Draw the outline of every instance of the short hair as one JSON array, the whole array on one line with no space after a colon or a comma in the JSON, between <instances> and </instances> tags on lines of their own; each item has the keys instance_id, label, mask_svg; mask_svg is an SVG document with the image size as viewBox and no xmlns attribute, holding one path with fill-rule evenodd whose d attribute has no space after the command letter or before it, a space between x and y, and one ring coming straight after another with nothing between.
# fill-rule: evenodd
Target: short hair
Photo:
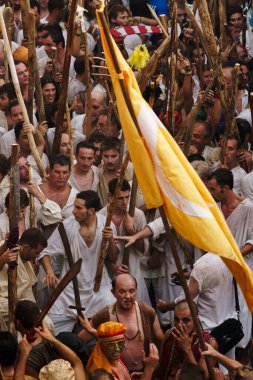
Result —
<instances>
[{"instance_id":1,"label":"short hair","mask_svg":"<svg viewBox=\"0 0 253 380\"><path fill-rule=\"evenodd\" d=\"M199 364L190 363L185 361L184 360L182 367L180 371L179 378L181 380L193 380L191 379L198 380L204 380L205 378L203 369L201 368Z\"/></svg>"},{"instance_id":2,"label":"short hair","mask_svg":"<svg viewBox=\"0 0 253 380\"><path fill-rule=\"evenodd\" d=\"M106 370L102 368L100 368L96 369L90 376L89 379L92 380L100 380L102 376L108 376L106 377L110 380L114 380L114 376L109 372Z\"/></svg>"},{"instance_id":3,"label":"short hair","mask_svg":"<svg viewBox=\"0 0 253 380\"><path fill-rule=\"evenodd\" d=\"M33 8L37 8L38 9L38 13L40 13L41 10L39 2L36 0L30 0L30 8L35 9Z\"/></svg>"},{"instance_id":4,"label":"short hair","mask_svg":"<svg viewBox=\"0 0 253 380\"><path fill-rule=\"evenodd\" d=\"M10 160L4 155L0 153L0 172L3 177L7 175L10 168Z\"/></svg>"},{"instance_id":5,"label":"short hair","mask_svg":"<svg viewBox=\"0 0 253 380\"><path fill-rule=\"evenodd\" d=\"M57 9L62 10L63 10L65 5L64 0L49 0L48 5L48 10L50 14L53 10Z\"/></svg>"},{"instance_id":6,"label":"short hair","mask_svg":"<svg viewBox=\"0 0 253 380\"><path fill-rule=\"evenodd\" d=\"M74 70L75 70L77 74L81 75L82 74L85 72L85 59L83 55L78 57L77 57L74 63Z\"/></svg>"},{"instance_id":7,"label":"short hair","mask_svg":"<svg viewBox=\"0 0 253 380\"><path fill-rule=\"evenodd\" d=\"M113 149L118 150L116 151L120 152L120 141L115 137L108 137L103 139L101 146L101 150L102 152Z\"/></svg>"},{"instance_id":8,"label":"short hair","mask_svg":"<svg viewBox=\"0 0 253 380\"><path fill-rule=\"evenodd\" d=\"M113 178L115 179L110 180L108 184L108 188L110 193L113 195L115 194L116 187L118 182L118 178ZM131 189L131 188L128 181L125 179L123 179L121 187L121 191L130 191Z\"/></svg>"},{"instance_id":9,"label":"short hair","mask_svg":"<svg viewBox=\"0 0 253 380\"><path fill-rule=\"evenodd\" d=\"M15 314L15 319L19 321L26 330L30 330L34 328L40 313L40 309L36 303L29 300L21 300L16 303L15 311L14 316Z\"/></svg>"},{"instance_id":10,"label":"short hair","mask_svg":"<svg viewBox=\"0 0 253 380\"><path fill-rule=\"evenodd\" d=\"M215 179L219 186L223 187L227 185L229 188L230 189L232 190L234 185L233 175L231 171L225 168L220 168L216 170L209 175L208 180Z\"/></svg>"},{"instance_id":11,"label":"short hair","mask_svg":"<svg viewBox=\"0 0 253 380\"><path fill-rule=\"evenodd\" d=\"M9 367L13 366L16 360L18 352L18 343L16 339L10 332L6 331L0 331L0 343L1 341L0 348L0 365L3 367Z\"/></svg>"},{"instance_id":12,"label":"short hair","mask_svg":"<svg viewBox=\"0 0 253 380\"><path fill-rule=\"evenodd\" d=\"M25 121L20 121L18 122L17 122L14 128L14 131L16 140L18 140L20 136L20 134L23 128L24 122Z\"/></svg>"},{"instance_id":13,"label":"short hair","mask_svg":"<svg viewBox=\"0 0 253 380\"><path fill-rule=\"evenodd\" d=\"M71 170L71 162L69 157L65 155L61 154L57 154L57 155L53 157L50 161L50 167L51 171L53 169L55 164L59 164L61 166L68 166L69 170Z\"/></svg>"},{"instance_id":14,"label":"short hair","mask_svg":"<svg viewBox=\"0 0 253 380\"><path fill-rule=\"evenodd\" d=\"M115 125L116 124L118 130L121 130L121 124L118 119L115 115L113 111L111 115L111 119L110 121L112 125ZM109 109L107 108L105 108L101 110L98 115L98 119L101 116L107 116L108 118L109 113Z\"/></svg>"},{"instance_id":15,"label":"short hair","mask_svg":"<svg viewBox=\"0 0 253 380\"><path fill-rule=\"evenodd\" d=\"M52 38L53 42L57 45L60 43L62 43L62 46L64 49L65 45L65 41L63 35L62 30L59 24L51 24L51 28L45 29L46 31L45 38L49 36Z\"/></svg>"},{"instance_id":16,"label":"short hair","mask_svg":"<svg viewBox=\"0 0 253 380\"><path fill-rule=\"evenodd\" d=\"M95 191L89 190L85 191L82 191L76 195L76 199L80 199L85 201L86 202L85 205L87 209L94 208L96 212L101 208L100 199L98 195Z\"/></svg>"},{"instance_id":17,"label":"short hair","mask_svg":"<svg viewBox=\"0 0 253 380\"><path fill-rule=\"evenodd\" d=\"M19 244L26 244L30 246L32 248L37 248L38 246L39 245L46 249L47 245L47 240L42 231L37 228L33 227L35 228L29 228L23 232L23 233L19 240Z\"/></svg>"},{"instance_id":18,"label":"short hair","mask_svg":"<svg viewBox=\"0 0 253 380\"><path fill-rule=\"evenodd\" d=\"M23 207L28 207L29 205L29 199L27 193L24 189L21 188L20 191L20 206ZM5 200L5 206L8 210L9 209L10 203L10 192L6 195Z\"/></svg>"},{"instance_id":19,"label":"short hair","mask_svg":"<svg viewBox=\"0 0 253 380\"><path fill-rule=\"evenodd\" d=\"M237 142L237 149L240 149L242 145L240 140L239 136L234 134L230 134L227 139L228 140L236 140Z\"/></svg>"},{"instance_id":20,"label":"short hair","mask_svg":"<svg viewBox=\"0 0 253 380\"><path fill-rule=\"evenodd\" d=\"M190 163L194 162L195 161L205 161L204 157L200 154L199 153L196 153L189 155L187 158Z\"/></svg>"},{"instance_id":21,"label":"short hair","mask_svg":"<svg viewBox=\"0 0 253 380\"><path fill-rule=\"evenodd\" d=\"M90 142L86 141L82 141L78 143L76 147L76 157L78 154L80 149L83 148L89 149L94 151L94 155L95 153L95 148Z\"/></svg>"},{"instance_id":22,"label":"short hair","mask_svg":"<svg viewBox=\"0 0 253 380\"><path fill-rule=\"evenodd\" d=\"M246 135L251 133L251 127L248 121L242 118L236 118L236 123L238 130L240 138L241 143L243 144L245 140L246 136Z\"/></svg>"},{"instance_id":23,"label":"short hair","mask_svg":"<svg viewBox=\"0 0 253 380\"><path fill-rule=\"evenodd\" d=\"M243 15L243 10L240 6L237 6L233 7L229 7L228 12L228 21L231 21L229 20L232 15L238 13L242 15Z\"/></svg>"},{"instance_id":24,"label":"short hair","mask_svg":"<svg viewBox=\"0 0 253 380\"><path fill-rule=\"evenodd\" d=\"M90 144L98 143L102 143L104 140L105 138L106 137L97 133L96 133L94 134L93 134L89 137L88 142L92 143Z\"/></svg>"},{"instance_id":25,"label":"short hair","mask_svg":"<svg viewBox=\"0 0 253 380\"><path fill-rule=\"evenodd\" d=\"M205 137L211 137L212 133L212 128L210 124L204 121L199 120L195 122L194 125L194 126L198 124L203 125L204 127L204 133Z\"/></svg>"},{"instance_id":26,"label":"short hair","mask_svg":"<svg viewBox=\"0 0 253 380\"><path fill-rule=\"evenodd\" d=\"M116 4L110 8L109 7L108 15L109 21L110 23L112 19L116 19L119 13L127 12L129 15L129 12L127 8L123 5L119 4Z\"/></svg>"},{"instance_id":27,"label":"short hair","mask_svg":"<svg viewBox=\"0 0 253 380\"><path fill-rule=\"evenodd\" d=\"M211 170L207 162L206 162L202 160L196 160L192 162L191 161L191 165L195 170L199 176L202 180L207 180L210 174L210 170Z\"/></svg>"},{"instance_id":28,"label":"short hair","mask_svg":"<svg viewBox=\"0 0 253 380\"><path fill-rule=\"evenodd\" d=\"M11 113L11 109L14 107L19 106L19 102L18 99L14 98L15 99L11 99L9 103L9 105L8 112Z\"/></svg>"},{"instance_id":29,"label":"short hair","mask_svg":"<svg viewBox=\"0 0 253 380\"><path fill-rule=\"evenodd\" d=\"M5 95L11 100L16 98L16 95L15 88L12 82L10 82L3 84L0 88L0 95Z\"/></svg>"},{"instance_id":30,"label":"short hair","mask_svg":"<svg viewBox=\"0 0 253 380\"><path fill-rule=\"evenodd\" d=\"M116 289L117 283L117 279L120 275L121 274L117 275L112 279L112 290L115 291ZM134 281L136 289L137 289L138 284L136 278L130 274L128 272L128 274L133 281Z\"/></svg>"}]
</instances>

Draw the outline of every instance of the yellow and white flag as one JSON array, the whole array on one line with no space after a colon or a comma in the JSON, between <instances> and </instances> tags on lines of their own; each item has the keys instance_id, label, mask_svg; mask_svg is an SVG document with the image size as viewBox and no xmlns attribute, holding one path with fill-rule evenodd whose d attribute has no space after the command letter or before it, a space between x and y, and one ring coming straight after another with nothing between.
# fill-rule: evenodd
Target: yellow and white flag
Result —
<instances>
[{"instance_id":1,"label":"yellow and white flag","mask_svg":"<svg viewBox=\"0 0 253 380\"><path fill-rule=\"evenodd\" d=\"M126 141L134 168L148 208L158 207L163 205L167 216L171 224L182 237L203 250L220 255L230 270L240 286L250 310L253 311L253 285L252 272L246 264L234 239L223 217L209 192L187 160L175 141L149 106L142 97L134 75L118 48L112 37L110 36L116 58L120 66L121 74L117 74L110 50L100 21L99 13L103 11L103 5L98 11L98 22L105 56L115 92L120 119ZM119 79L123 79L128 94L137 120L141 136L138 131L129 111L121 88Z\"/></svg>"}]
</instances>

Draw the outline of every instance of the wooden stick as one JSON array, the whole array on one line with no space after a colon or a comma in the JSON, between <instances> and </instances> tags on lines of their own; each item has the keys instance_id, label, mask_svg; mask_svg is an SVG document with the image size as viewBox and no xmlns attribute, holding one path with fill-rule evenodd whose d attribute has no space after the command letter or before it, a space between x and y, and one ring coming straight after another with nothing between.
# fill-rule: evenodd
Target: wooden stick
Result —
<instances>
[{"instance_id":1,"label":"wooden stick","mask_svg":"<svg viewBox=\"0 0 253 380\"><path fill-rule=\"evenodd\" d=\"M227 14L226 7L226 0L219 0L218 11L219 9L219 13L220 31L220 45L222 50L224 50L225 46L224 47L226 31L225 25L227 25L227 19L226 12Z\"/></svg>"},{"instance_id":2,"label":"wooden stick","mask_svg":"<svg viewBox=\"0 0 253 380\"><path fill-rule=\"evenodd\" d=\"M91 127L92 110L91 105L91 90L90 73L90 69L89 54L88 47L87 32L85 32L84 35L84 41L85 61L85 77L86 93L85 112L85 116L83 128L83 132L87 139L90 137L92 128Z\"/></svg>"},{"instance_id":3,"label":"wooden stick","mask_svg":"<svg viewBox=\"0 0 253 380\"><path fill-rule=\"evenodd\" d=\"M60 145L62 125L63 123L65 110L66 106L67 94L69 75L69 70L71 58L72 47L74 32L74 22L76 14L77 2L73 0L71 3L68 24L67 42L66 46L64 64L63 68L61 92L58 109L56 121L56 126L54 139L53 144L53 148L52 150L54 155L58 154Z\"/></svg>"},{"instance_id":4,"label":"wooden stick","mask_svg":"<svg viewBox=\"0 0 253 380\"><path fill-rule=\"evenodd\" d=\"M3 12L4 21L6 26L8 38L9 43L11 44L12 41L10 29L10 23L12 22L13 18L13 13L12 8L6 6ZM5 58L4 62L5 72L5 83L9 82L9 76L8 63L6 53L6 51L4 47L4 52Z\"/></svg>"},{"instance_id":5,"label":"wooden stick","mask_svg":"<svg viewBox=\"0 0 253 380\"><path fill-rule=\"evenodd\" d=\"M115 68L117 74L121 74L121 72L119 64L112 44L111 38L107 24L103 13L98 13L98 17L99 17L103 27L108 46ZM120 86L126 102L128 109L133 121L135 124L141 138L142 137L136 116L135 115L134 111L129 95L125 86L124 80L123 78L119 80ZM193 320L202 350L206 350L206 348L201 331L198 320L194 316ZM172 248L174 260L175 260L180 276L184 277L182 268L179 257L177 253L175 247L175 243ZM191 297L187 296L187 300L189 304L190 310L193 314L191 315L196 316L196 311L194 310L194 306ZM168 224L164 211L161 207L160 212L163 217L165 223L167 222L165 227L167 233L168 228ZM208 366L208 359L207 361L208 368L210 375L211 379L215 379L213 372L213 370L209 364ZM189 290L185 278L182 281L185 291L189 293Z\"/></svg>"},{"instance_id":6,"label":"wooden stick","mask_svg":"<svg viewBox=\"0 0 253 380\"><path fill-rule=\"evenodd\" d=\"M30 122L33 124L33 103L34 99L35 77L35 36L35 22L34 13L31 11L29 11L28 16L28 66L29 74L28 95L28 99L27 108Z\"/></svg>"},{"instance_id":7,"label":"wooden stick","mask_svg":"<svg viewBox=\"0 0 253 380\"><path fill-rule=\"evenodd\" d=\"M109 204L108 206L105 227L109 227L111 223L114 206L119 193L121 190L122 182L124 178L125 172L130 159L129 153L127 153L124 160L117 183L114 195L112 200ZM106 247L107 241L103 237L101 244L100 254L96 273L95 278L94 291L97 292L99 291L103 273L104 265L106 257Z\"/></svg>"},{"instance_id":8,"label":"wooden stick","mask_svg":"<svg viewBox=\"0 0 253 380\"><path fill-rule=\"evenodd\" d=\"M30 228L36 227L35 226L35 204L34 195L30 194L29 195L30 213L29 220L30 218ZM29 165L29 182L33 182L33 174L32 167L33 166Z\"/></svg>"},{"instance_id":9,"label":"wooden stick","mask_svg":"<svg viewBox=\"0 0 253 380\"><path fill-rule=\"evenodd\" d=\"M11 160L10 183L10 201L9 214L10 228L10 232L17 231L19 227L19 218L20 196L20 188L19 171L18 158L19 148L18 144L13 144L11 151ZM15 333L14 314L15 307L17 299L17 287L16 283L17 275L17 264L18 263L14 262L8 265L8 300L9 322L9 331L13 334ZM18 232L16 235L18 236Z\"/></svg>"},{"instance_id":10,"label":"wooden stick","mask_svg":"<svg viewBox=\"0 0 253 380\"><path fill-rule=\"evenodd\" d=\"M67 101L66 106L67 122L68 132L70 144L70 157L71 167L73 166L74 162L74 149L73 142L72 131L71 122L70 113L70 109Z\"/></svg>"},{"instance_id":11,"label":"wooden stick","mask_svg":"<svg viewBox=\"0 0 253 380\"><path fill-rule=\"evenodd\" d=\"M57 47L52 47L52 49L50 53L50 57L52 61L52 68L51 77L55 80L56 80L57 66Z\"/></svg>"},{"instance_id":12,"label":"wooden stick","mask_svg":"<svg viewBox=\"0 0 253 380\"><path fill-rule=\"evenodd\" d=\"M17 98L21 107L25 123L29 123L29 119L27 111L21 91L17 75L11 50L9 43L5 25L4 22L2 12L0 12L0 23L4 40L5 50L6 48L8 62L10 69L14 87L16 92ZM39 155L37 149L32 132L29 130L28 136L31 153L33 156L38 167L40 174L42 178L46 176L46 172Z\"/></svg>"}]
</instances>

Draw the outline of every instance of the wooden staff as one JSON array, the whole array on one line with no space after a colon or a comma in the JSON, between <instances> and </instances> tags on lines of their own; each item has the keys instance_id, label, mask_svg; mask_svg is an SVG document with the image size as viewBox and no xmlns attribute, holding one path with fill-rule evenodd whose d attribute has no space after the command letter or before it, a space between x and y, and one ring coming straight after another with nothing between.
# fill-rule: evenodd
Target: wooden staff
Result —
<instances>
[{"instance_id":1,"label":"wooden staff","mask_svg":"<svg viewBox=\"0 0 253 380\"><path fill-rule=\"evenodd\" d=\"M35 77L35 61L36 57L35 44L35 22L34 13L31 11L29 11L28 16L28 67L29 73L28 94L28 99L27 108L30 122L33 124L33 104L34 99Z\"/></svg>"},{"instance_id":2,"label":"wooden staff","mask_svg":"<svg viewBox=\"0 0 253 380\"><path fill-rule=\"evenodd\" d=\"M9 210L10 232L12 233L18 230L19 226L19 219L20 197L20 184L19 175L18 158L19 148L18 144L12 144L11 155L11 160L10 183L10 205ZM13 334L15 333L14 316L14 312L17 299L17 287L16 283L17 275L17 263L15 262L8 265L8 300L9 322L9 331ZM18 233L14 234L18 237Z\"/></svg>"},{"instance_id":3,"label":"wooden staff","mask_svg":"<svg viewBox=\"0 0 253 380\"><path fill-rule=\"evenodd\" d=\"M119 193L121 190L122 182L124 178L125 172L130 159L129 153L127 153L124 160L117 183L114 195L112 200L109 204L108 206L105 227L109 227L111 223L114 206ZM97 292L99 291L103 273L104 265L106 257L106 248L107 240L103 238L101 243L100 254L96 273L95 278L94 291Z\"/></svg>"},{"instance_id":4,"label":"wooden staff","mask_svg":"<svg viewBox=\"0 0 253 380\"><path fill-rule=\"evenodd\" d=\"M117 119L117 120L120 124L120 120L117 109L115 105L115 99L113 99L112 95L109 88L107 80L105 80L104 85L105 85L105 89L106 89L109 101L109 104L111 104L113 109L114 114Z\"/></svg>"},{"instance_id":5,"label":"wooden staff","mask_svg":"<svg viewBox=\"0 0 253 380\"><path fill-rule=\"evenodd\" d=\"M3 17L2 12L0 12L0 23L4 40L4 43L7 54L8 63L10 68L11 74L17 97L19 103L21 107L25 123L29 123L29 119L27 111L21 91L15 67L14 62L9 43L5 25ZM39 169L40 175L42 178L46 176L46 172L39 155L37 149L32 132L29 130L28 137L31 152Z\"/></svg>"},{"instance_id":6,"label":"wooden staff","mask_svg":"<svg viewBox=\"0 0 253 380\"><path fill-rule=\"evenodd\" d=\"M177 22L176 18L177 8L177 4L175 1L173 11L172 27L171 44L171 52L169 70L169 81L170 85L169 92L169 100L168 115L169 125L171 132L172 136L174 136L175 132L175 114L176 102L178 86L176 74L177 56L177 43L178 39Z\"/></svg>"},{"instance_id":7,"label":"wooden staff","mask_svg":"<svg viewBox=\"0 0 253 380\"><path fill-rule=\"evenodd\" d=\"M35 203L34 196L33 194L29 194L30 213L29 217L30 223L30 228L34 228L35 226ZM29 171L29 182L33 182L33 174L32 167L30 164L28 169Z\"/></svg>"},{"instance_id":8,"label":"wooden staff","mask_svg":"<svg viewBox=\"0 0 253 380\"><path fill-rule=\"evenodd\" d=\"M226 0L219 0L218 5L219 14L220 30L220 45L222 50L224 50L225 46L226 27L227 23L227 17L226 12L227 14L226 7Z\"/></svg>"},{"instance_id":9,"label":"wooden staff","mask_svg":"<svg viewBox=\"0 0 253 380\"><path fill-rule=\"evenodd\" d=\"M172 251L173 255L182 284L183 288L185 292L187 301L191 312L195 327L198 337L201 349L205 352L206 348L203 338L202 333L193 303L192 299L189 292L188 286L184 277L183 271L179 257L176 248L175 242L172 236L171 243ZM116 72L118 75L122 74L112 43L111 38L107 24L103 13L98 13L98 17L99 17L103 27L108 46L114 65ZM136 116L128 93L125 85L123 76L121 80L119 75L119 83L128 108L129 112L141 138L142 137ZM169 236L169 229L167 220L165 214L164 210L161 206L160 212L164 222L167 235ZM209 361L207 359L207 365L210 375L211 379L215 379L212 367L209 365Z\"/></svg>"},{"instance_id":10,"label":"wooden staff","mask_svg":"<svg viewBox=\"0 0 253 380\"><path fill-rule=\"evenodd\" d=\"M131 217L134 217L135 213L136 200L137 196L138 186L138 181L135 172L134 173L132 183L131 193L129 205L129 210L128 212ZM122 262L122 264L129 266L129 259L130 247L124 247L123 257Z\"/></svg>"},{"instance_id":11,"label":"wooden staff","mask_svg":"<svg viewBox=\"0 0 253 380\"><path fill-rule=\"evenodd\" d=\"M73 142L72 131L71 122L70 113L70 109L67 101L66 106L67 124L69 138L70 144L70 157L71 167L73 166L74 162L74 149Z\"/></svg>"},{"instance_id":12,"label":"wooden staff","mask_svg":"<svg viewBox=\"0 0 253 380\"><path fill-rule=\"evenodd\" d=\"M3 12L4 21L6 26L8 38L9 43L11 44L12 40L12 38L10 28L10 24L13 20L13 13L12 8L8 7L6 7ZM9 75L8 64L5 47L4 49L4 56L5 78L5 83L9 82Z\"/></svg>"},{"instance_id":13,"label":"wooden staff","mask_svg":"<svg viewBox=\"0 0 253 380\"><path fill-rule=\"evenodd\" d=\"M90 69L89 54L88 47L87 32L85 32L84 35L84 47L85 57L84 55L85 61L85 78L86 92L85 113L85 117L83 127L83 132L87 139L90 137L92 128L91 127L92 110L91 105L91 90L90 73Z\"/></svg>"},{"instance_id":14,"label":"wooden staff","mask_svg":"<svg viewBox=\"0 0 253 380\"><path fill-rule=\"evenodd\" d=\"M57 47L52 47L52 49L50 53L50 57L52 61L52 68L51 77L55 80L56 80L57 68Z\"/></svg>"},{"instance_id":15,"label":"wooden staff","mask_svg":"<svg viewBox=\"0 0 253 380\"><path fill-rule=\"evenodd\" d=\"M61 95L60 96L57 115L56 122L55 134L53 144L53 148L52 150L54 155L58 154L60 145L62 125L63 124L64 116L66 105L68 85L69 75L69 70L71 59L72 46L74 33L74 22L76 14L77 2L73 0L71 3L67 31L68 29L67 40L64 62L62 77Z\"/></svg>"}]
</instances>

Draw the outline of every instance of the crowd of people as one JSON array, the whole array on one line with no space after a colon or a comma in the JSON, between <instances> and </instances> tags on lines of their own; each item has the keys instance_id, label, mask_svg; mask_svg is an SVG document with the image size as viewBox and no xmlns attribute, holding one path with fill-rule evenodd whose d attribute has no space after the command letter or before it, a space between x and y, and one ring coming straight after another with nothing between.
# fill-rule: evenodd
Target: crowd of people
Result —
<instances>
[{"instance_id":1,"label":"crowd of people","mask_svg":"<svg viewBox=\"0 0 253 380\"><path fill-rule=\"evenodd\" d=\"M9 23L5 17L15 67L21 92L29 113L30 123L25 122L24 112L9 70L4 39L0 39L0 379L36 379L145 380L252 379L252 316L240 288L220 256L193 246L174 232L176 245L193 304L186 297L159 210L147 208L142 191L136 180L131 159L127 162L128 150L117 108L114 91L103 50L95 11L101 4L100 0L28 0L35 23L35 39L39 81L31 93L30 49L22 0L0 0L0 12L11 6L13 16ZM104 12L110 32L124 57L132 68L146 100L183 150L187 158L217 203L246 263L253 271L253 161L252 108L253 18L253 2L239 0L207 1L210 14L210 25L219 48L219 62L224 82L222 86L210 61L198 1L136 0L107 0ZM241 321L243 337L226 352L221 353L221 346L214 332L223 322L233 318ZM73 23L73 34L68 78L64 77L72 1L78 3ZM12 144L18 144L19 189L13 188ZM61 281L79 259L83 259L80 271L67 286ZM12 228L14 190L19 193L18 230ZM10 272L16 269L16 290L15 309L11 310ZM58 125L61 95L67 83L67 105L62 116L62 125ZM46 174L42 173L33 154L32 137ZM201 342L191 306L198 316L205 351ZM157 57L151 71L143 72L153 54ZM118 192L118 182L124 161L128 164ZM61 289L55 301L48 307L58 285ZM161 53L161 47L171 35L171 41ZM46 317L39 323L40 317L46 309ZM56 142L58 132L61 137L57 148ZM227 123L229 106L232 116ZM144 166L145 157L138 157ZM196 114L192 121L192 111L196 109Z\"/></svg>"}]
</instances>

